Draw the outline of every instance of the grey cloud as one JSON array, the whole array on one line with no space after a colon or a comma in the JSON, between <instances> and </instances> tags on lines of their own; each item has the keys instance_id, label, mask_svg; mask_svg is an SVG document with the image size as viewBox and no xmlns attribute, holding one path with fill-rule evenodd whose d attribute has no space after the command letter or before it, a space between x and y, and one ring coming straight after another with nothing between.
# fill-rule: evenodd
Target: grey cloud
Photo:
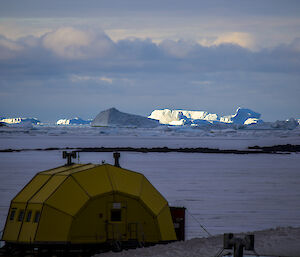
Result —
<instances>
[{"instance_id":1,"label":"grey cloud","mask_svg":"<svg viewBox=\"0 0 300 257\"><path fill-rule=\"evenodd\" d=\"M216 46L205 47L194 42L175 41L167 40L157 45L150 40L130 39L114 42L102 32L97 34L86 33L82 31L73 29L65 30L60 29L55 32L49 33L40 38L28 37L13 41L0 36L0 62L2 75L11 74L16 70L21 71L20 75L29 75L52 74L91 73L101 71L113 73L132 72L180 72L187 73L196 72L243 71L281 72L288 73L299 72L300 66L299 39L295 39L291 44L279 46L273 49L263 49L257 52L253 52L240 46L232 44L223 44ZM73 39L69 36L64 39L62 32L70 33Z\"/></svg>"},{"instance_id":2,"label":"grey cloud","mask_svg":"<svg viewBox=\"0 0 300 257\"><path fill-rule=\"evenodd\" d=\"M68 115L72 114L90 118L92 113L96 114L101 110L114 106L124 111L147 115L155 108L173 108L202 109L218 113L232 113L238 104L262 112L264 120L285 118L284 113L290 112L290 116L295 116L300 107L299 103L300 63L299 39L295 39L291 44L281 45L272 49L264 49L254 52L234 44L222 44L217 46L205 47L194 42L180 41L165 41L159 44L154 44L151 40L129 39L114 42L102 32L98 33L93 32L87 41L82 40L80 44L75 44L75 50L79 50L84 56L70 58L68 51L66 57L63 47L62 54L54 49L44 46L44 40L50 33L39 38L30 36L13 41L2 36L1 53L11 53L4 59L0 59L0 91L2 116L13 112L17 113L23 110L24 115L30 116L34 115L43 120L39 112L46 113L50 119L55 117L56 113ZM64 48L73 47L72 41L65 44ZM79 39L87 35L78 33ZM104 55L102 49L110 49ZM54 46L62 41L54 42Z\"/></svg>"}]
</instances>

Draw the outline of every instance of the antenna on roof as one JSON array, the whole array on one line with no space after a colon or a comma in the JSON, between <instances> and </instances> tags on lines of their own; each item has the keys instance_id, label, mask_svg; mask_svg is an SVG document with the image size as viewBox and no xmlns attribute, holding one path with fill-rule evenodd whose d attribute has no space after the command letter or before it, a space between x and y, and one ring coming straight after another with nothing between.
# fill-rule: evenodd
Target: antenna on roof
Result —
<instances>
[{"instance_id":1,"label":"antenna on roof","mask_svg":"<svg viewBox=\"0 0 300 257\"><path fill-rule=\"evenodd\" d=\"M119 167L120 167L119 160L120 157L120 153L118 152L114 152L113 155L115 162L114 166Z\"/></svg>"},{"instance_id":2,"label":"antenna on roof","mask_svg":"<svg viewBox=\"0 0 300 257\"><path fill-rule=\"evenodd\" d=\"M77 155L75 151L70 152L64 151L63 150L62 155L63 159L67 159L67 164L65 165L69 166L73 164L72 162L72 158L73 158L75 159Z\"/></svg>"}]
</instances>

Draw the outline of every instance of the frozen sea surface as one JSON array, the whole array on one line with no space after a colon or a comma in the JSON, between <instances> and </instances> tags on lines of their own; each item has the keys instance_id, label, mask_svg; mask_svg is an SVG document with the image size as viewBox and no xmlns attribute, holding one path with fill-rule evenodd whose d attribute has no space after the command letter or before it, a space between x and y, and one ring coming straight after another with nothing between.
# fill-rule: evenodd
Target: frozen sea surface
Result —
<instances>
[{"instance_id":1,"label":"frozen sea surface","mask_svg":"<svg viewBox=\"0 0 300 257\"><path fill-rule=\"evenodd\" d=\"M211 234L218 234L228 232L242 232L273 228L280 226L300 226L300 154L258 154L244 155L222 154L180 153L136 153L122 152L120 161L122 167L143 173L166 198L171 205L187 207L187 238L207 236L199 224L203 225ZM103 146L160 147L217 147L223 149L245 149L249 146L259 145L266 146L277 144L300 144L300 130L249 131L239 130L207 131L196 129L171 129L167 127L158 129L119 129L80 127L37 127L33 129L11 128L0 128L0 149L29 149L55 147L99 147ZM0 152L0 231L4 226L10 201L37 172L55 167L66 163L61 157L61 151L23 151L19 152ZM79 163L99 163L103 160L109 163L113 163L112 153L81 153Z\"/></svg>"},{"instance_id":2,"label":"frozen sea surface","mask_svg":"<svg viewBox=\"0 0 300 257\"><path fill-rule=\"evenodd\" d=\"M214 130L204 130L193 128L160 127L155 129L129 128L122 128L90 127L86 126L74 127L47 127L37 126L32 129L14 128L0 128L0 149L29 149L53 147L135 147L171 147L175 148L184 147L206 147L224 149L245 149L249 146L271 146L277 144L300 144L300 126L293 130L236 130L232 129Z\"/></svg>"},{"instance_id":3,"label":"frozen sea surface","mask_svg":"<svg viewBox=\"0 0 300 257\"><path fill-rule=\"evenodd\" d=\"M167 199L171 205L187 207L187 238L207 236L198 223L202 225L212 234L218 234L226 232L243 232L283 226L300 226L300 179L299 164L300 154L278 155L244 155L165 153L122 153L120 162L122 167L143 173ZM0 172L0 227L3 228L11 198L27 183L36 172L65 164L65 160L61 160L61 151L42 152L34 151L14 153L0 153L0 161L1 165ZM113 164L112 153L80 153L80 163L99 163L103 160Z\"/></svg>"}]
</instances>

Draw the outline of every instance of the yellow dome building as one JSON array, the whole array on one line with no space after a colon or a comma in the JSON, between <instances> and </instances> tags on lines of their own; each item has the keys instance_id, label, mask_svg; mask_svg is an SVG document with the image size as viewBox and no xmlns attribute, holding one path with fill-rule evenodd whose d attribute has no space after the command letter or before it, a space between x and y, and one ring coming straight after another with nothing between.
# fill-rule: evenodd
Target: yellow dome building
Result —
<instances>
[{"instance_id":1,"label":"yellow dome building","mask_svg":"<svg viewBox=\"0 0 300 257\"><path fill-rule=\"evenodd\" d=\"M69 166L64 166L38 173L16 196L11 203L2 239L9 245L30 245L36 247L50 245L86 246L97 245L97 247L111 245L117 242L118 246L128 245L132 242L150 244L177 240L168 204L165 199L142 174L107 164L100 165L88 164L73 164Z\"/></svg>"}]
</instances>

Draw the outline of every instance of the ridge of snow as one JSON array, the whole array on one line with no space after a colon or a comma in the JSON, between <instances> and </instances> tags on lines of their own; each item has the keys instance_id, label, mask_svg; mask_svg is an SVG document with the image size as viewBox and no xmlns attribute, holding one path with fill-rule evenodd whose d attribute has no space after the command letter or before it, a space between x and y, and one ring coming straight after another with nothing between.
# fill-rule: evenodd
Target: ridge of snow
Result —
<instances>
[{"instance_id":1,"label":"ridge of snow","mask_svg":"<svg viewBox=\"0 0 300 257\"><path fill-rule=\"evenodd\" d=\"M155 127L159 126L159 122L156 120L148 118L143 116L137 115L121 112L115 108L111 108L103 111L98 114L91 123L92 126L108 126L129 127L137 127L148 128Z\"/></svg>"}]
</instances>

